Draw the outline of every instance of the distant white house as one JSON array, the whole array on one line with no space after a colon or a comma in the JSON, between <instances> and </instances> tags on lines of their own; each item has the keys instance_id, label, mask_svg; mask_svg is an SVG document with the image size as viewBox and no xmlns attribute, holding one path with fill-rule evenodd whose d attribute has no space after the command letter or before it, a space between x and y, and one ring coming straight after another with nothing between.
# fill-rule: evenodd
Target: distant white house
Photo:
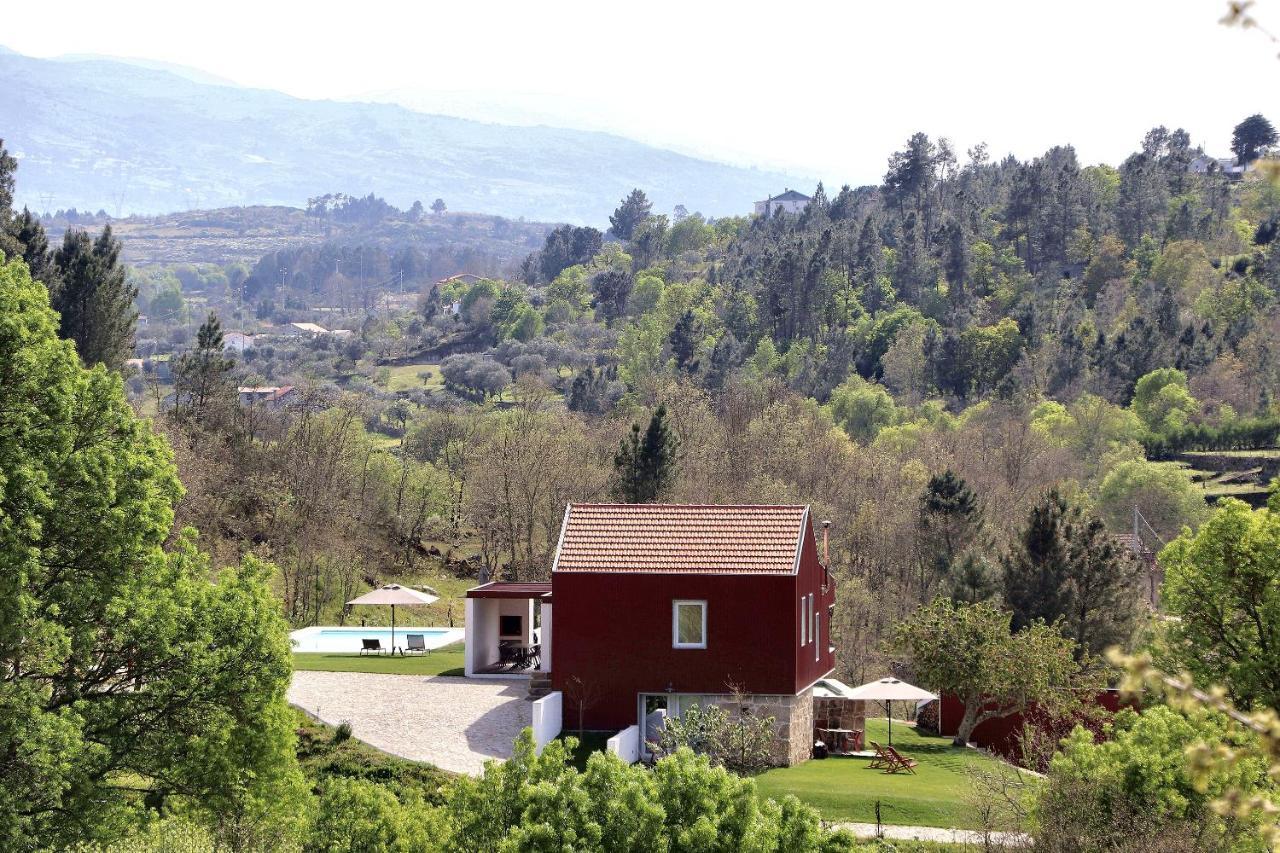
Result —
<instances>
[{"instance_id":1,"label":"distant white house","mask_svg":"<svg viewBox=\"0 0 1280 853\"><path fill-rule=\"evenodd\" d=\"M313 323L305 322L295 322L286 324L278 328L277 332L282 335L289 336L314 336L327 334L328 330L323 327Z\"/></svg>"},{"instance_id":2,"label":"distant white house","mask_svg":"<svg viewBox=\"0 0 1280 853\"><path fill-rule=\"evenodd\" d=\"M1248 171L1250 167L1239 165L1235 159L1230 157L1224 158L1217 158L1204 154L1200 154L1191 160L1188 165L1188 171L1197 174L1219 173L1225 175L1233 180L1238 180Z\"/></svg>"},{"instance_id":3,"label":"distant white house","mask_svg":"<svg viewBox=\"0 0 1280 853\"><path fill-rule=\"evenodd\" d=\"M754 202L755 214L768 217L779 211L792 214L802 212L811 201L811 197L788 188L782 194L768 198L762 201Z\"/></svg>"},{"instance_id":4,"label":"distant white house","mask_svg":"<svg viewBox=\"0 0 1280 853\"><path fill-rule=\"evenodd\" d=\"M233 351L238 353L242 353L254 346L255 339L254 336L238 331L230 331L223 334L224 351Z\"/></svg>"},{"instance_id":5,"label":"distant white house","mask_svg":"<svg viewBox=\"0 0 1280 853\"><path fill-rule=\"evenodd\" d=\"M339 339L344 340L354 337L354 331L349 329L333 329L328 333L332 336Z\"/></svg>"}]
</instances>

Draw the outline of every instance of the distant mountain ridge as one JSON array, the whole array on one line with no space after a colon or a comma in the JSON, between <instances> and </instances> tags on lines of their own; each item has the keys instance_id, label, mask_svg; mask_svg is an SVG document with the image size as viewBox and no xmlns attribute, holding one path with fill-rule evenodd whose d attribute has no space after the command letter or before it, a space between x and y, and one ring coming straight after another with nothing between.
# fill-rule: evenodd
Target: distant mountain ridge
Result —
<instances>
[{"instance_id":1,"label":"distant mountain ridge","mask_svg":"<svg viewBox=\"0 0 1280 853\"><path fill-rule=\"evenodd\" d=\"M542 220L601 224L631 187L645 188L659 213L681 204L710 216L750 213L753 202L791 186L809 186L811 179L701 160L608 134L546 127L516 127L414 112L396 105L304 100L273 91L207 84L171 71L112 59L37 59L0 49L0 137L19 160L17 202L36 208L106 209L110 214L148 213L249 204L305 205L307 198L329 192L376 193L400 207L442 196L450 208Z\"/></svg>"}]
</instances>

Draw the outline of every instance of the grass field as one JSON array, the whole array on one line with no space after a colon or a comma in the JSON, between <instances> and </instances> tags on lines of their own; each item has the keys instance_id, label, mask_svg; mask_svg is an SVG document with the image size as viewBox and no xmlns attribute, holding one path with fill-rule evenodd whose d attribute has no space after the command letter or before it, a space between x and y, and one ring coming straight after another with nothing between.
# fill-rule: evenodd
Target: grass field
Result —
<instances>
[{"instance_id":1,"label":"grass field","mask_svg":"<svg viewBox=\"0 0 1280 853\"><path fill-rule=\"evenodd\" d=\"M434 363L426 363L392 366L379 369L386 369L389 373L389 379L386 390L394 392L418 389L429 391L443 389L443 379L440 373L439 365ZM418 375L425 372L430 372L431 376L425 383Z\"/></svg>"},{"instance_id":2,"label":"grass field","mask_svg":"<svg viewBox=\"0 0 1280 853\"><path fill-rule=\"evenodd\" d=\"M384 674L428 676L433 675L463 676L464 650L460 642L420 655L405 656L365 655L346 653L294 653L293 658L294 670L342 672L362 672Z\"/></svg>"},{"instance_id":3,"label":"grass field","mask_svg":"<svg viewBox=\"0 0 1280 853\"><path fill-rule=\"evenodd\" d=\"M972 785L968 771L994 764L995 760L971 749L952 746L949 738L923 736L908 726L895 726L893 744L903 755L918 759L916 774L889 774L869 768L867 758L833 758L814 760L792 767L775 769L756 778L760 793L777 799L789 793L818 809L824 819L835 821L875 822L875 802L880 801L883 823L974 829L981 828L967 798ZM887 720L867 719L866 739L887 743Z\"/></svg>"}]
</instances>

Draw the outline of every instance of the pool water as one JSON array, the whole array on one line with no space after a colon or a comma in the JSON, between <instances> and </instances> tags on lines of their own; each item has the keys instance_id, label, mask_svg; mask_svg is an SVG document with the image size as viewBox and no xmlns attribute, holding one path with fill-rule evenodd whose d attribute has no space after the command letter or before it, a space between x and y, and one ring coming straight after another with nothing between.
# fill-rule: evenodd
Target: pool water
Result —
<instances>
[{"instance_id":1,"label":"pool water","mask_svg":"<svg viewBox=\"0 0 1280 853\"><path fill-rule=\"evenodd\" d=\"M319 626L295 630L289 635L295 652L360 652L363 639L378 639L383 649L390 649L392 645L392 632L390 627L331 627ZM438 648L463 640L464 631L459 628L412 627L397 626L395 630L395 645L402 648L407 644L407 634L421 634L428 649Z\"/></svg>"}]
</instances>

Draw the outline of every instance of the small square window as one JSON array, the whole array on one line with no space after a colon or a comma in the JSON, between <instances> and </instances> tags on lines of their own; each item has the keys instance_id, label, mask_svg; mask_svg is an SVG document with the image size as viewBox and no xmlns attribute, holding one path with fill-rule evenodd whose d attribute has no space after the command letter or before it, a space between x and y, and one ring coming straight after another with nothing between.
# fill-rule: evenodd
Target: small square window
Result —
<instances>
[{"instance_id":1,"label":"small square window","mask_svg":"<svg viewBox=\"0 0 1280 853\"><path fill-rule=\"evenodd\" d=\"M522 617L518 614L514 615L502 615L500 618L500 636L507 637L515 637L522 636Z\"/></svg>"},{"instance_id":2,"label":"small square window","mask_svg":"<svg viewBox=\"0 0 1280 853\"><path fill-rule=\"evenodd\" d=\"M673 647L702 649L706 648L706 601L678 600L673 603Z\"/></svg>"}]
</instances>

